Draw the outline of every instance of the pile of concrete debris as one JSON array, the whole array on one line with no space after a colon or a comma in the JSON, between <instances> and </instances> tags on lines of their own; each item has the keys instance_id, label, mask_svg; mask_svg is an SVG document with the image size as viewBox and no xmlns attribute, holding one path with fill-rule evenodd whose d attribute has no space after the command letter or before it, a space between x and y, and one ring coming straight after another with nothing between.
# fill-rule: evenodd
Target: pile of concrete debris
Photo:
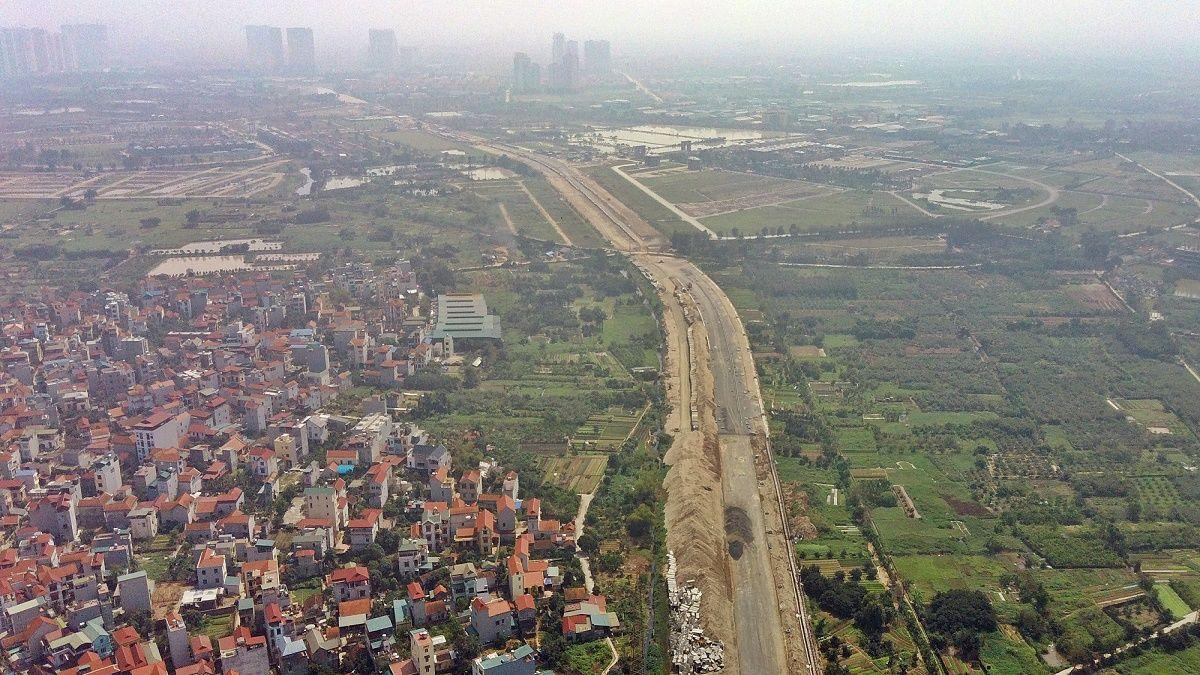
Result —
<instances>
[{"instance_id":1,"label":"pile of concrete debris","mask_svg":"<svg viewBox=\"0 0 1200 675\"><path fill-rule=\"evenodd\" d=\"M677 568L673 551L668 551L666 577L670 609L670 635L671 657L674 670L679 673L709 673L724 669L724 648L721 642L705 636L699 624L701 590L690 584L679 585L676 578Z\"/></svg>"}]
</instances>

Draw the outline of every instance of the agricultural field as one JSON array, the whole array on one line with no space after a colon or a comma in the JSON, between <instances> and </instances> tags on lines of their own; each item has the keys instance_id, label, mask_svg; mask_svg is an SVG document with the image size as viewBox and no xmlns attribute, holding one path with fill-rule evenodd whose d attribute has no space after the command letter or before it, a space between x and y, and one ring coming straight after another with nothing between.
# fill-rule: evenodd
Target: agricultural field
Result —
<instances>
[{"instance_id":1,"label":"agricultural field","mask_svg":"<svg viewBox=\"0 0 1200 675\"><path fill-rule=\"evenodd\" d=\"M773 234L778 231L806 233L828 231L852 230L861 222L889 214L907 211L913 208L902 200L886 192L854 190L844 190L831 194L827 192L778 204L729 212L701 219L705 226L723 236L754 235L761 234L764 227Z\"/></svg>"},{"instance_id":2,"label":"agricultural field","mask_svg":"<svg viewBox=\"0 0 1200 675\"><path fill-rule=\"evenodd\" d=\"M610 409L590 416L581 424L572 437L572 446L583 449L611 450L620 446L632 431L639 418L639 413L618 408Z\"/></svg>"},{"instance_id":3,"label":"agricultural field","mask_svg":"<svg viewBox=\"0 0 1200 675\"><path fill-rule=\"evenodd\" d=\"M664 234L680 231L690 233L695 231L694 227L684 221L669 209L655 200L617 173L609 166L600 165L586 169L587 173L616 198L634 210L652 226Z\"/></svg>"},{"instance_id":4,"label":"agricultural field","mask_svg":"<svg viewBox=\"0 0 1200 675\"><path fill-rule=\"evenodd\" d=\"M544 482L548 483L577 494L588 494L595 491L603 478L608 459L608 454L581 454L565 457L549 457L543 460Z\"/></svg>"},{"instance_id":5,"label":"agricultural field","mask_svg":"<svg viewBox=\"0 0 1200 675\"><path fill-rule=\"evenodd\" d=\"M1179 435L1190 436L1192 431L1172 412L1165 409L1161 401L1154 399L1137 400L1113 399L1112 404L1129 419L1153 434L1164 435Z\"/></svg>"},{"instance_id":6,"label":"agricultural field","mask_svg":"<svg viewBox=\"0 0 1200 675\"><path fill-rule=\"evenodd\" d=\"M1038 672L1052 669L1039 658L1053 641L1068 658L1079 658L1091 644L1118 645L1129 626L1158 626L1168 619L1151 608L1130 569L1135 557L1186 546L1200 521L1200 491L1188 470L1200 457L1191 429L1200 419L1194 399L1200 385L1172 358L1154 358L1128 323L1129 313L1107 287L1081 275L1043 276L1035 283L1020 276L980 270L823 269L764 264L734 266L727 263L709 269L742 311L756 316L749 330L753 350L761 354L764 395L792 390L784 405L772 405L772 434L793 523L812 526L795 544L801 564L814 564L823 575L846 574L863 562L857 541L873 541L918 606L945 592L980 590L997 609L1002 628L982 641L984 662L999 672ZM1016 618L1031 605L1028 584L1043 584L1052 599L1042 611L1055 618L1058 634L1023 626ZM1194 569L1181 562L1181 583L1190 583ZM1181 609L1169 592L1162 603ZM1095 511L1078 507L1079 496Z\"/></svg>"},{"instance_id":7,"label":"agricultural field","mask_svg":"<svg viewBox=\"0 0 1200 675\"><path fill-rule=\"evenodd\" d=\"M681 171L644 179L639 178L640 182L690 215L701 218L760 207L787 203L799 199L832 192L829 188L805 182L718 170Z\"/></svg>"}]
</instances>

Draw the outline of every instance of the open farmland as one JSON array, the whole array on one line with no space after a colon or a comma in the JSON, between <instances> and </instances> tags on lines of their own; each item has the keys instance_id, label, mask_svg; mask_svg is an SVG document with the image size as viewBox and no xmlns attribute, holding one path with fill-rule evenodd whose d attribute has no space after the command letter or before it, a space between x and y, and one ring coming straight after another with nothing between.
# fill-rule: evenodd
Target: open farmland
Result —
<instances>
[{"instance_id":1,"label":"open farmland","mask_svg":"<svg viewBox=\"0 0 1200 675\"><path fill-rule=\"evenodd\" d=\"M633 412L617 409L610 410L590 416L576 431L572 438L572 445L579 448L611 450L620 446L628 436L636 424L639 415Z\"/></svg>"},{"instance_id":2,"label":"open farmland","mask_svg":"<svg viewBox=\"0 0 1200 675\"><path fill-rule=\"evenodd\" d=\"M219 198L223 199L246 198L270 192L280 186L289 170L289 160L274 159L259 163L190 169L151 169L139 171L108 171L89 175L69 172L43 173L24 173L0 171L0 199L55 199L66 197L80 199L94 191L95 199Z\"/></svg>"},{"instance_id":3,"label":"open farmland","mask_svg":"<svg viewBox=\"0 0 1200 675\"><path fill-rule=\"evenodd\" d=\"M674 172L652 178L638 178L642 183L690 215L702 218L715 215L780 204L815 195L836 192L826 187L804 182L715 170L697 172L685 171Z\"/></svg>"},{"instance_id":4,"label":"open farmland","mask_svg":"<svg viewBox=\"0 0 1200 675\"><path fill-rule=\"evenodd\" d=\"M1060 652L1078 659L1092 642L1115 646L1124 636L1123 622L1154 626L1164 622L1141 597L1127 559L1132 552L1186 544L1187 527L1175 528L1171 513L1200 524L1199 493L1190 491L1186 466L1196 459L1188 437L1150 432L1151 427L1177 425L1181 434L1200 412L1191 402L1198 385L1178 363L1136 353L1117 334L1130 313L1105 285L1068 274L1031 283L1019 276L968 269L919 271L804 268L756 264L713 270L743 311L759 317L751 329L753 348L762 354L779 354L764 361L763 381L770 391L802 385L800 400L773 408L772 431L781 471L797 479L789 484L794 522L813 524L816 535L797 542L797 555L827 575L854 570L857 559L844 527L861 528L919 603L953 590L982 590L996 607L1015 613L1030 602L1012 580L1030 574L1057 596L1049 609L1062 625ZM1024 672L1015 664L1035 662L1051 640L1008 627L987 640L984 654L1008 672ZM1091 494L1098 511L1112 494L1124 495L1107 514L1118 521L1114 530L1080 511L1074 502L1080 493ZM830 502L835 489L845 503L866 505L861 522ZM790 344L819 345L825 356L814 360L791 355ZM902 486L920 519L905 510L895 486ZM1120 471L1119 486L1091 476ZM1088 330L1065 330L1064 314ZM797 253L815 248L798 241L785 249ZM1117 448L1137 448L1129 460ZM1066 471L1083 472L1067 481Z\"/></svg>"},{"instance_id":5,"label":"open farmland","mask_svg":"<svg viewBox=\"0 0 1200 675\"><path fill-rule=\"evenodd\" d=\"M734 211L701 219L703 224L719 234L728 236L760 234L765 227L773 235L779 231L803 233L854 230L858 223L897 211L907 211L912 208L897 197L885 192L847 190L834 193L817 193L812 196L773 205Z\"/></svg>"},{"instance_id":6,"label":"open farmland","mask_svg":"<svg viewBox=\"0 0 1200 675\"><path fill-rule=\"evenodd\" d=\"M609 455L601 454L581 454L572 456L547 458L542 461L545 482L577 494L587 494L595 492L603 478Z\"/></svg>"}]
</instances>

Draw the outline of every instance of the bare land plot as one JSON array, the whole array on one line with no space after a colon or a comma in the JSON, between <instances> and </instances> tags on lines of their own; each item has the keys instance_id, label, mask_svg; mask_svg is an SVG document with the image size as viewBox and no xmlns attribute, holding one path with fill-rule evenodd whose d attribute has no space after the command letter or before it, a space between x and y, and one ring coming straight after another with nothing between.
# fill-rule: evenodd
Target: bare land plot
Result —
<instances>
[{"instance_id":1,"label":"bare land plot","mask_svg":"<svg viewBox=\"0 0 1200 675\"><path fill-rule=\"evenodd\" d=\"M94 190L96 199L169 198L244 198L264 193L280 185L288 172L286 160L278 159L258 164L200 169L158 169L139 171L113 171L90 175L80 172L0 172L0 198L29 199L56 199L62 197L82 198L89 190Z\"/></svg>"},{"instance_id":2,"label":"bare land plot","mask_svg":"<svg viewBox=\"0 0 1200 675\"><path fill-rule=\"evenodd\" d=\"M483 156L485 153L469 145L452 141L428 132L416 129L404 129L378 134L381 138L407 146L421 152L434 154L449 150L460 150L469 155Z\"/></svg>"},{"instance_id":3,"label":"bare land plot","mask_svg":"<svg viewBox=\"0 0 1200 675\"><path fill-rule=\"evenodd\" d=\"M1088 283L1090 284L1068 285L1063 287L1063 292L1087 309L1116 313L1123 311L1123 306L1120 300L1103 283Z\"/></svg>"},{"instance_id":4,"label":"bare land plot","mask_svg":"<svg viewBox=\"0 0 1200 675\"><path fill-rule=\"evenodd\" d=\"M696 172L677 172L654 178L640 179L644 184L664 198L674 203L690 215L701 217L789 201L801 197L828 192L829 188L805 182L719 170L708 170Z\"/></svg>"},{"instance_id":5,"label":"bare land plot","mask_svg":"<svg viewBox=\"0 0 1200 675\"><path fill-rule=\"evenodd\" d=\"M700 221L718 234L731 235L737 233L750 235L759 234L763 227L769 228L772 232L781 227L788 232L794 225L799 232L836 231L852 229L856 223L866 218L868 209L881 209L886 213L895 210L904 211L913 207L889 193L874 191L849 190L839 193L805 198L777 205L744 210L705 218Z\"/></svg>"}]
</instances>

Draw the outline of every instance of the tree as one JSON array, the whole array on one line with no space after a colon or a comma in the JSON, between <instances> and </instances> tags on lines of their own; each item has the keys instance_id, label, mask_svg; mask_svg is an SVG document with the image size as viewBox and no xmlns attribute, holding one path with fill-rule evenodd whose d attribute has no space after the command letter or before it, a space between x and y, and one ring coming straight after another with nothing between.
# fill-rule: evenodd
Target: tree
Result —
<instances>
[{"instance_id":1,"label":"tree","mask_svg":"<svg viewBox=\"0 0 1200 675\"><path fill-rule=\"evenodd\" d=\"M1111 234L1101 233L1089 229L1080 236L1080 243L1083 257L1090 263L1102 265L1108 260L1111 250L1112 238Z\"/></svg>"},{"instance_id":2,"label":"tree","mask_svg":"<svg viewBox=\"0 0 1200 675\"><path fill-rule=\"evenodd\" d=\"M648 535L652 528L654 520L654 513L647 504L641 504L626 517L626 528L630 535L635 538L642 538Z\"/></svg>"},{"instance_id":3,"label":"tree","mask_svg":"<svg viewBox=\"0 0 1200 675\"><path fill-rule=\"evenodd\" d=\"M448 636L455 649L461 657L468 661L475 658L481 652L482 646L477 636L465 630L462 625L460 620L456 615L452 615L451 618Z\"/></svg>"},{"instance_id":4,"label":"tree","mask_svg":"<svg viewBox=\"0 0 1200 675\"><path fill-rule=\"evenodd\" d=\"M944 643L952 644L960 651L960 655L965 659L974 660L978 654L980 644L979 633L995 631L997 627L995 612L987 596L978 590L951 589L953 590L938 593L932 598L926 611L926 626L929 631L938 635Z\"/></svg>"},{"instance_id":5,"label":"tree","mask_svg":"<svg viewBox=\"0 0 1200 675\"><path fill-rule=\"evenodd\" d=\"M185 215L185 228L192 229L198 225L201 219L201 212L197 209L190 209Z\"/></svg>"},{"instance_id":6,"label":"tree","mask_svg":"<svg viewBox=\"0 0 1200 675\"><path fill-rule=\"evenodd\" d=\"M864 602L854 616L855 625L872 641L878 640L883 634L886 629L888 620L887 615L883 608L877 601Z\"/></svg>"},{"instance_id":7,"label":"tree","mask_svg":"<svg viewBox=\"0 0 1200 675\"><path fill-rule=\"evenodd\" d=\"M466 389L473 389L478 386L481 378L480 377L479 368L469 364L466 364L463 369L463 387Z\"/></svg>"},{"instance_id":8,"label":"tree","mask_svg":"<svg viewBox=\"0 0 1200 675\"><path fill-rule=\"evenodd\" d=\"M586 554L590 556L594 555L599 552L601 539L595 532L588 530L579 538L578 543L581 550Z\"/></svg>"}]
</instances>

